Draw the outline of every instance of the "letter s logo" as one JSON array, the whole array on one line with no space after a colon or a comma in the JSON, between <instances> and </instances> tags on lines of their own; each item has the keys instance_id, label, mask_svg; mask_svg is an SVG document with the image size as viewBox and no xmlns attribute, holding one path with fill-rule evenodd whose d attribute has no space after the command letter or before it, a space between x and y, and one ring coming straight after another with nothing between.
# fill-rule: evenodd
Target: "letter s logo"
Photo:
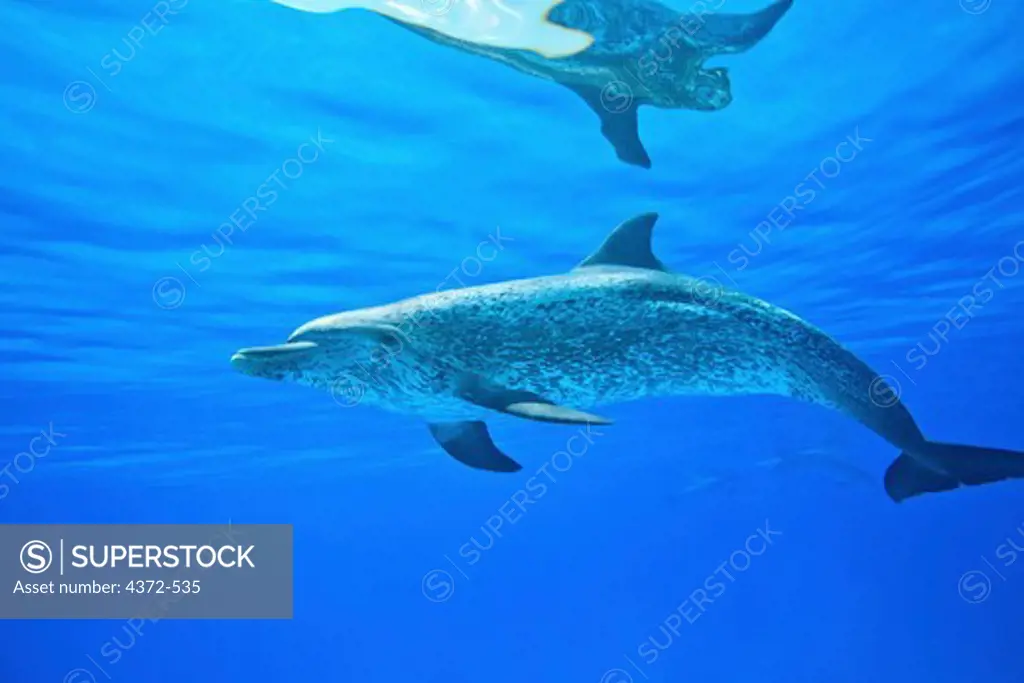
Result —
<instances>
[{"instance_id":1,"label":"letter s logo","mask_svg":"<svg viewBox=\"0 0 1024 683\"><path fill-rule=\"evenodd\" d=\"M23 567L26 571L32 574L40 574L48 570L53 560L52 552L47 544L41 541L33 540L25 544L20 553L20 560Z\"/></svg>"}]
</instances>

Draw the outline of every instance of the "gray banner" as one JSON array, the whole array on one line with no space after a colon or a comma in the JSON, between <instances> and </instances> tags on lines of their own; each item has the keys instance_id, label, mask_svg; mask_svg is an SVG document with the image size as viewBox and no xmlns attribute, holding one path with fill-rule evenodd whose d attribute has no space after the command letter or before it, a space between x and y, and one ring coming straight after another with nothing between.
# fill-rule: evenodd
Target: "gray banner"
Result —
<instances>
[{"instance_id":1,"label":"gray banner","mask_svg":"<svg viewBox=\"0 0 1024 683\"><path fill-rule=\"evenodd\" d=\"M293 533L291 525L0 525L0 619L291 619L293 615Z\"/></svg>"}]
</instances>

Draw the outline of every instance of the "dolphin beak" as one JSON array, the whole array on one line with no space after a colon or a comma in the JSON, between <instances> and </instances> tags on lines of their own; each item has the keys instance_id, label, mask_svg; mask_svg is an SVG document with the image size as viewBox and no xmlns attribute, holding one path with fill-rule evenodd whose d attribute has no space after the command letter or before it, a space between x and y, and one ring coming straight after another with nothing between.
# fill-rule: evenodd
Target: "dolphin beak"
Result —
<instances>
[{"instance_id":1,"label":"dolphin beak","mask_svg":"<svg viewBox=\"0 0 1024 683\"><path fill-rule=\"evenodd\" d=\"M230 361L232 366L237 370L249 375L264 376L276 374L275 369L287 363L294 363L301 360L318 346L312 342L300 341L271 346L251 347L241 349L232 355Z\"/></svg>"}]
</instances>

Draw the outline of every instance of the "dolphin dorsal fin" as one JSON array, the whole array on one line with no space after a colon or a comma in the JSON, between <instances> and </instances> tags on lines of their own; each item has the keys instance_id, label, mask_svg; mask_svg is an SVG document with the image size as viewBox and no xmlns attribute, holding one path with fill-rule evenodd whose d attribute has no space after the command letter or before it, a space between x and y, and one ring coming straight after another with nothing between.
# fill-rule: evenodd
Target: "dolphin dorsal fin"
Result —
<instances>
[{"instance_id":1,"label":"dolphin dorsal fin","mask_svg":"<svg viewBox=\"0 0 1024 683\"><path fill-rule=\"evenodd\" d=\"M653 253L651 246L652 232L654 225L659 217L657 213L646 213L628 220L617 226L600 247L576 267L580 268L595 266L618 266L663 271L668 271Z\"/></svg>"}]
</instances>

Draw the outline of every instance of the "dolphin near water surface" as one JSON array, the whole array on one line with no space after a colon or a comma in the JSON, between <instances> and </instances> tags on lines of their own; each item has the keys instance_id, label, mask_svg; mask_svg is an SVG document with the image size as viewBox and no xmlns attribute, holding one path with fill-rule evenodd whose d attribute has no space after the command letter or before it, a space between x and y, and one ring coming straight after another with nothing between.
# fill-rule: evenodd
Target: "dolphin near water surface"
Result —
<instances>
[{"instance_id":1,"label":"dolphin near water surface","mask_svg":"<svg viewBox=\"0 0 1024 683\"><path fill-rule=\"evenodd\" d=\"M278 0L274 2L310 12L327 13L355 7L369 9L435 43L496 61L520 72L565 87L579 97L598 117L602 133L622 162L648 169L652 163L639 135L638 109L645 105L666 109L721 110L733 102L731 83L727 67L705 65L709 59L748 51L764 39L793 5L793 0L777 0L753 13L730 13L726 0L694 0L683 13L656 0L450 0Z\"/></svg>"},{"instance_id":2,"label":"dolphin near water surface","mask_svg":"<svg viewBox=\"0 0 1024 683\"><path fill-rule=\"evenodd\" d=\"M566 0L555 3L546 17L551 24L593 37L593 43L583 51L554 58L527 50L515 50L452 37L432 29L389 17L393 21L439 44L497 61L525 74L562 85L581 98L600 120L602 136L613 146L618 158L628 164L650 169L652 163L639 135L638 109L645 105L666 109L721 110L734 100L727 67L704 65L707 60L720 56L745 52L765 38L793 5L793 0L776 0L757 12L741 14L721 11L727 0L695 0L684 13L654 0Z\"/></svg>"}]
</instances>

